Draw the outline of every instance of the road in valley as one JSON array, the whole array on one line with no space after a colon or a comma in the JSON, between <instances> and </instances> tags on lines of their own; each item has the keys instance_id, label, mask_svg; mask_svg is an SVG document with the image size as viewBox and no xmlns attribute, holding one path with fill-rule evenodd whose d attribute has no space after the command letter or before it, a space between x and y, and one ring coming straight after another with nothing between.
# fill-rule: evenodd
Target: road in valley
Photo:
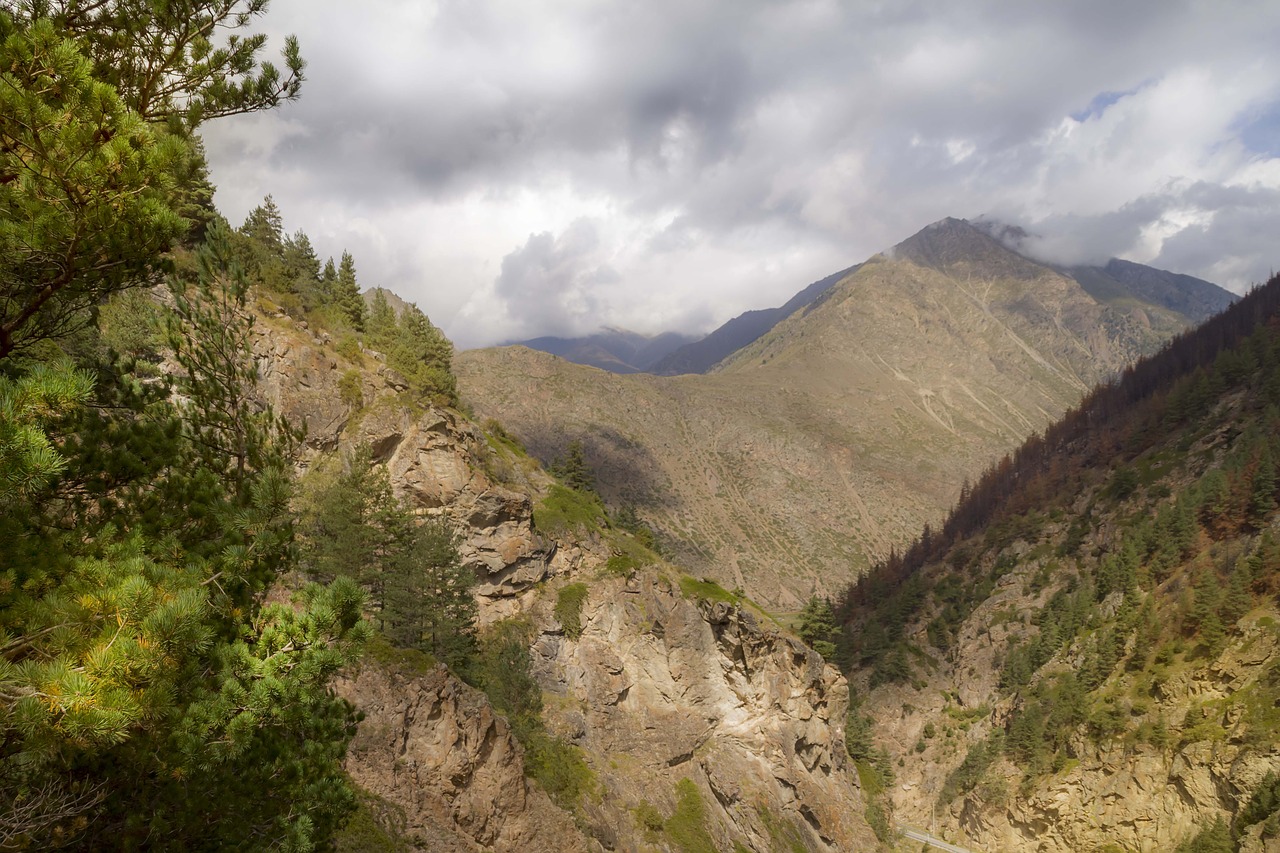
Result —
<instances>
[{"instance_id":1,"label":"road in valley","mask_svg":"<svg viewBox=\"0 0 1280 853\"><path fill-rule=\"evenodd\" d=\"M947 842L921 830L901 824L897 824L897 831L909 839L922 842L932 847L952 853L974 853L967 849Z\"/></svg>"}]
</instances>

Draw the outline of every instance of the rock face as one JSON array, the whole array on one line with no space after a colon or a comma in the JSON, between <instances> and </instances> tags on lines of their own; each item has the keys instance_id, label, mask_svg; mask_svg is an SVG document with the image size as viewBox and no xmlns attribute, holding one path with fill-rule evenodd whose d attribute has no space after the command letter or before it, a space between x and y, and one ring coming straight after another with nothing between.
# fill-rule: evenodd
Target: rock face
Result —
<instances>
[{"instance_id":1,"label":"rock face","mask_svg":"<svg viewBox=\"0 0 1280 853\"><path fill-rule=\"evenodd\" d=\"M494 482L482 469L486 445L482 434L451 411L430 408L419 414L399 407L384 406L366 415L355 429L355 442L371 446L375 461L385 464L396 492L422 511L448 513L464 536L460 549L465 565L474 570L481 581L476 594L490 599L517 595L547 577L553 548L532 529L532 502L528 495Z\"/></svg>"},{"instance_id":2,"label":"rock face","mask_svg":"<svg viewBox=\"0 0 1280 853\"><path fill-rule=\"evenodd\" d=\"M464 537L460 550L465 564L481 579L476 594L492 599L515 596L546 578L553 548L532 530L532 504L528 495L497 482L485 471L489 452L484 435L456 413L431 406L412 405L398 397L404 383L371 352L362 353L358 362L351 362L302 329L281 318L262 318L254 344L263 398L292 423L307 426L304 460L313 461L319 454L368 445L375 461L386 466L396 493L424 513L448 513Z\"/></svg>"},{"instance_id":3,"label":"rock face","mask_svg":"<svg viewBox=\"0 0 1280 853\"><path fill-rule=\"evenodd\" d=\"M594 832L619 850L643 850L646 836L635 815L645 802L667 816L676 809L676 785L687 778L697 787L706 809L706 826L718 849L771 850L785 837L811 851L870 850L877 844L864 819L865 803L845 755L843 730L849 692L844 678L807 647L760 624L751 613L725 603L688 600L664 578L650 572L637 577L591 581L583 610L581 635L573 640L543 612L530 614L544 627L533 648L536 675L554 700L548 702L548 726L584 749L602 785L603 798L586 810Z\"/></svg>"},{"instance_id":4,"label":"rock face","mask_svg":"<svg viewBox=\"0 0 1280 853\"><path fill-rule=\"evenodd\" d=\"M285 318L262 318L255 347L264 397L281 413L309 427L303 465L315 463L324 454L364 445L387 470L394 490L423 515L447 514L463 534L462 557L480 578L481 622L520 614L533 628L534 673L543 689L547 730L579 747L598 784L572 817L525 777L522 749L483 694L463 684L442 667L420 672L374 661L338 680L334 689L364 713L346 765L357 784L403 817L403 835L432 851L685 850L680 831L700 832L720 849L837 851L874 849L877 843L864 817L866 806L843 748L848 689L843 677L813 652L733 605L688 598L656 567L626 579L601 573L610 553L599 538L552 542L533 529L532 498L549 480L538 468L499 454L481 431L457 413L403 400L401 382L367 351L352 362ZM570 580L588 584L581 633L566 634L554 611L555 592Z\"/></svg>"},{"instance_id":5,"label":"rock face","mask_svg":"<svg viewBox=\"0 0 1280 853\"><path fill-rule=\"evenodd\" d=\"M367 663L357 673L337 680L335 692L358 706L365 716L349 749L345 768L358 785L404 812L404 835L430 851L564 851L572 853L594 849L575 827L572 818L525 778L522 751L504 719L496 715L483 694L459 681L441 665L424 674L410 674Z\"/></svg>"}]
</instances>

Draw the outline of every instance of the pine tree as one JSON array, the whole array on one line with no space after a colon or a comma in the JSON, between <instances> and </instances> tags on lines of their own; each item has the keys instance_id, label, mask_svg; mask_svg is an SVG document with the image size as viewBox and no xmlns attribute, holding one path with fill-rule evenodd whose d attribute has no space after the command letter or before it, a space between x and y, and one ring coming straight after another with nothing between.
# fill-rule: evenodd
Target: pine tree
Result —
<instances>
[{"instance_id":1,"label":"pine tree","mask_svg":"<svg viewBox=\"0 0 1280 853\"><path fill-rule=\"evenodd\" d=\"M241 232L254 241L273 257L283 256L284 246L283 218L270 193L264 197L263 203L252 210L241 227Z\"/></svg>"},{"instance_id":2,"label":"pine tree","mask_svg":"<svg viewBox=\"0 0 1280 853\"><path fill-rule=\"evenodd\" d=\"M368 331L370 344L376 349L385 353L389 350L396 340L398 333L397 318L386 297L385 291L381 288L375 288L366 326Z\"/></svg>"},{"instance_id":3,"label":"pine tree","mask_svg":"<svg viewBox=\"0 0 1280 853\"><path fill-rule=\"evenodd\" d=\"M195 0L181 4L138 2L134 0L63 0L57 3L5 3L6 9L23 25L47 17L58 30L77 40L91 60L93 76L116 89L128 107L147 122L175 126L184 136L208 119L268 109L299 96L304 65L295 37L286 38L282 57L287 73L258 58L266 42L266 35L238 33L267 11L269 0ZM232 37L218 45L212 34L233 31Z\"/></svg>"},{"instance_id":4,"label":"pine tree","mask_svg":"<svg viewBox=\"0 0 1280 853\"><path fill-rule=\"evenodd\" d=\"M66 338L92 321L91 308L111 293L134 285L156 283L166 266L160 256L183 231L187 223L170 207L176 175L189 151L183 142L148 125L124 104L114 89L92 76L92 65L76 43L44 19L21 27L6 11L0 9L0 116L0 201L0 326L0 359L44 339Z\"/></svg>"},{"instance_id":5,"label":"pine tree","mask_svg":"<svg viewBox=\"0 0 1280 853\"><path fill-rule=\"evenodd\" d=\"M338 764L350 732L349 709L328 694L328 679L352 657L362 635L363 596L352 584L308 591L302 610L258 607L259 594L292 557L289 511L289 431L256 401L241 287L226 268L226 240L201 253L198 276L176 295L173 324L180 393L139 383L116 365L100 366L93 405L58 421L61 463L11 488L23 498L0 503L0 562L10 581L0 599L0 704L6 753L0 757L0 811L24 790L49 791L48 806L21 829L35 846L92 815L94 832L122 847L241 849L288 837L303 848L322 838L354 803ZM212 800L236 810L242 820L212 829L200 816ZM71 388L57 405L73 404L82 389ZM18 382L45 384L38 368Z\"/></svg>"},{"instance_id":6,"label":"pine tree","mask_svg":"<svg viewBox=\"0 0 1280 853\"><path fill-rule=\"evenodd\" d=\"M320 293L321 301L327 303L333 303L336 297L337 271L332 258L331 257L326 260L320 280Z\"/></svg>"},{"instance_id":7,"label":"pine tree","mask_svg":"<svg viewBox=\"0 0 1280 853\"><path fill-rule=\"evenodd\" d=\"M1275 495L1276 489L1276 469L1274 459L1268 442L1262 441L1262 447L1255 464L1250 500L1250 520L1257 527L1263 526L1276 507Z\"/></svg>"},{"instance_id":8,"label":"pine tree","mask_svg":"<svg viewBox=\"0 0 1280 853\"><path fill-rule=\"evenodd\" d=\"M332 300L352 328L358 331L364 331L365 304L361 296L357 281L354 260L349 252L344 251L339 265L332 295Z\"/></svg>"},{"instance_id":9,"label":"pine tree","mask_svg":"<svg viewBox=\"0 0 1280 853\"><path fill-rule=\"evenodd\" d=\"M800 615L797 630L800 639L829 661L834 656L835 650L833 639L836 633L834 612L830 601L826 598L814 595L807 602Z\"/></svg>"},{"instance_id":10,"label":"pine tree","mask_svg":"<svg viewBox=\"0 0 1280 853\"><path fill-rule=\"evenodd\" d=\"M1229 579L1229 584L1220 608L1220 615L1223 622L1229 626L1234 626L1239 619L1252 608L1252 600L1249 592L1249 588L1252 582L1252 574L1250 560L1243 559L1238 561Z\"/></svg>"},{"instance_id":11,"label":"pine tree","mask_svg":"<svg viewBox=\"0 0 1280 853\"><path fill-rule=\"evenodd\" d=\"M568 444L564 456L551 466L551 471L563 481L569 487L588 494L596 494L595 477L586 460L583 442L579 439L575 439Z\"/></svg>"},{"instance_id":12,"label":"pine tree","mask_svg":"<svg viewBox=\"0 0 1280 853\"><path fill-rule=\"evenodd\" d=\"M414 392L440 405L452 405L456 403L456 379L451 370L453 348L451 343L414 304L409 304L401 314L396 325L395 338L389 342L387 355L389 364L404 375Z\"/></svg>"},{"instance_id":13,"label":"pine tree","mask_svg":"<svg viewBox=\"0 0 1280 853\"><path fill-rule=\"evenodd\" d=\"M431 654L460 672L474 655L474 630L477 608L472 591L476 581L474 573L462 565L458 550L458 538L446 519L438 517L428 520L416 529L407 547L389 562L384 613L387 635L398 645L416 648Z\"/></svg>"}]
</instances>

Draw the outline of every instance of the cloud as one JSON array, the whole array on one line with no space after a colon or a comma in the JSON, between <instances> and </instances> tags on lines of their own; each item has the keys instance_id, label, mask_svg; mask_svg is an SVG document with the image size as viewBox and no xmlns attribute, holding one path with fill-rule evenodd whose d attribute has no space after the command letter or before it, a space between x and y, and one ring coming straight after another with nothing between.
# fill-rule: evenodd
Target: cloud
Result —
<instances>
[{"instance_id":1,"label":"cloud","mask_svg":"<svg viewBox=\"0 0 1280 853\"><path fill-rule=\"evenodd\" d=\"M1254 3L1232 12L1192 0L1045 4L968 0L878 4L812 0L660 0L639 4L525 0L381 0L357 5L329 0L276 0L264 21L274 38L297 31L310 66L302 99L275 112L209 124L207 139L220 204L235 221L271 191L292 228L302 226L325 253L355 251L363 280L385 284L415 300L455 338L477 344L605 322L646 331L705 328L748 308L779 304L808 282L879 251L943 216L993 215L1039 234L1038 250L1056 257L1177 261L1238 288L1267 273L1266 194L1280 188L1280 155L1274 142L1280 106L1280 6ZM1214 200L1212 190L1253 192L1248 204Z\"/></svg>"},{"instance_id":2,"label":"cloud","mask_svg":"<svg viewBox=\"0 0 1280 853\"><path fill-rule=\"evenodd\" d=\"M530 235L524 246L508 254L502 261L501 271L494 284L492 294L518 337L540 334L573 334L592 327L600 312L600 301L596 295L602 286L616 283L620 276L599 257L600 241L595 225L586 220L577 220L556 238L548 232Z\"/></svg>"}]
</instances>

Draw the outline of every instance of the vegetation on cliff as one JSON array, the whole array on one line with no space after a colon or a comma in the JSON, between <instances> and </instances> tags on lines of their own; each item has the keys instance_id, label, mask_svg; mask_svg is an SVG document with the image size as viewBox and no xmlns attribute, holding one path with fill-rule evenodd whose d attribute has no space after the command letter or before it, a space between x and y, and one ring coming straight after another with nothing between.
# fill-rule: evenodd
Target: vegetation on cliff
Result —
<instances>
[{"instance_id":1,"label":"vegetation on cliff","mask_svg":"<svg viewBox=\"0 0 1280 853\"><path fill-rule=\"evenodd\" d=\"M1248 754L1264 755L1275 743L1278 659L1266 650L1280 588L1276 463L1280 452L1280 279L1275 279L1095 392L1063 419L988 470L964 495L939 532L928 530L903 554L892 556L851 588L840 610L846 627L839 641L841 660L863 674L871 688L893 684L922 686L979 631L1001 633L994 660L999 672L991 699L1005 709L947 776L939 805L961 797L1001 808L1010 795L1001 782L1012 767L1021 803L1052 775L1069 771L1084 757L1117 745L1172 755L1197 745L1229 746L1242 767ZM1271 819L1261 788L1223 800L1224 813L1200 815L1207 827L1188 849L1231 849L1246 827ZM1243 682L1194 702L1176 685L1228 671ZM1261 667L1244 670L1232 662L1244 656ZM1214 816L1229 819L1215 830Z\"/></svg>"},{"instance_id":2,"label":"vegetation on cliff","mask_svg":"<svg viewBox=\"0 0 1280 853\"><path fill-rule=\"evenodd\" d=\"M0 3L0 617L0 846L9 848L322 849L356 804L339 762L356 725L351 706L329 693L329 679L355 657L369 630L361 618L368 590L376 590L388 632L449 660L466 608L423 611L395 572L352 578L312 547L300 563L291 498L294 455L301 434L259 401L252 348L255 300L305 312L339 335L360 335L363 317L352 310L353 261L326 277L305 234L286 235L270 197L237 232L212 210L197 129L207 119L266 108L298 95L303 66L295 41L286 40L284 73L260 59L266 36L245 32L268 5L260 0L174 4L110 2ZM452 401L451 347L416 308L366 331L405 365L407 384L426 399ZM407 539L444 571L457 563L451 532L435 525L413 526L402 507L382 506L378 532ZM267 602L265 592L294 567L312 571L327 583L304 585L289 604ZM164 282L169 295L157 300L149 290Z\"/></svg>"}]
</instances>

